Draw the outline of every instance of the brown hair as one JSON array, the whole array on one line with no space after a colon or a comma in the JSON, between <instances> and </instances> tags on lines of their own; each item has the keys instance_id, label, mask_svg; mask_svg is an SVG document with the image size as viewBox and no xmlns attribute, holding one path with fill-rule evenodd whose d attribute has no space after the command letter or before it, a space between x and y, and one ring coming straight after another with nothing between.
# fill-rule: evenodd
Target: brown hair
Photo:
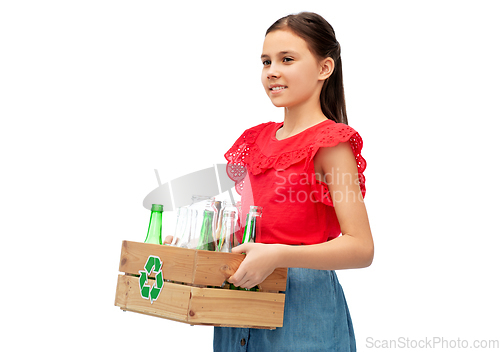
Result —
<instances>
[{"instance_id":1,"label":"brown hair","mask_svg":"<svg viewBox=\"0 0 500 352\"><path fill-rule=\"evenodd\" d=\"M340 123L348 124L346 110L343 84L342 67L341 59L340 55L341 51L340 45L336 39L335 33L331 25L321 16L315 13L307 12L303 12L296 14L292 14L281 18L268 28L266 35L272 31L288 29L306 41L312 53L316 55L319 59L330 57L334 60L335 65L333 74L324 82L320 96L321 109L327 118Z\"/></svg>"}]
</instances>

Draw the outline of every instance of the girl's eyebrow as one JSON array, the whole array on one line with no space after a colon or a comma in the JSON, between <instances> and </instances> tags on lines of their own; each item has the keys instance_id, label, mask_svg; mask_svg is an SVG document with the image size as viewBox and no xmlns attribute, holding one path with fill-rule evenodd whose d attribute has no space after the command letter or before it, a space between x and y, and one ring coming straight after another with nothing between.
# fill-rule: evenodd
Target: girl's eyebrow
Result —
<instances>
[{"instance_id":1,"label":"girl's eyebrow","mask_svg":"<svg viewBox=\"0 0 500 352\"><path fill-rule=\"evenodd\" d=\"M280 51L278 54L279 56L284 55L297 55L297 52L291 51ZM270 56L266 54L262 54L261 57L262 58L269 58Z\"/></svg>"}]
</instances>

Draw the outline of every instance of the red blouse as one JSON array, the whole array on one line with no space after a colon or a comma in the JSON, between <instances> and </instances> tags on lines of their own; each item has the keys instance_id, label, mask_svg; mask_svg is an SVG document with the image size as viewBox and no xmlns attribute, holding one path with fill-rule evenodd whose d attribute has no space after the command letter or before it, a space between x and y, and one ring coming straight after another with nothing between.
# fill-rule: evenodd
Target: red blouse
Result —
<instances>
[{"instance_id":1,"label":"red blouse","mask_svg":"<svg viewBox=\"0 0 500 352\"><path fill-rule=\"evenodd\" d=\"M261 124L245 131L225 155L228 162L227 169L228 176L236 182L236 190L242 197L242 221L244 222L250 205L257 205L263 207L261 225L261 234L255 241L261 243L277 243L297 245L322 243L339 236L341 231L327 184L316 179L313 159L320 147L331 147L349 140L357 163L359 185L364 198L365 192L365 179L363 175L366 165L361 153L363 143L359 134L349 126L332 121L326 120L298 134L283 140L276 139L276 132L284 124L272 122Z\"/></svg>"}]
</instances>

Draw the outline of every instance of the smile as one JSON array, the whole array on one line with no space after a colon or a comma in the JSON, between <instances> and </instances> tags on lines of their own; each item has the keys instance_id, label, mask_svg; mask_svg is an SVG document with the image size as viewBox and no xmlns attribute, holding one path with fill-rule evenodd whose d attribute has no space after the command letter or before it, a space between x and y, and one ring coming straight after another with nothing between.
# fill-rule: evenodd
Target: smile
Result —
<instances>
[{"instance_id":1,"label":"smile","mask_svg":"<svg viewBox=\"0 0 500 352\"><path fill-rule=\"evenodd\" d=\"M270 87L270 91L273 93L277 93L282 91L288 87L286 86L272 86L274 87Z\"/></svg>"}]
</instances>

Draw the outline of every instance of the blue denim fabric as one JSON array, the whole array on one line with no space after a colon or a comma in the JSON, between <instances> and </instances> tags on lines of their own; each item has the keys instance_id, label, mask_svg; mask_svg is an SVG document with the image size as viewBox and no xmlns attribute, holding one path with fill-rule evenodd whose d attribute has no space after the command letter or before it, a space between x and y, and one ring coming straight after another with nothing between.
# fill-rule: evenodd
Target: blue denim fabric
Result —
<instances>
[{"instance_id":1,"label":"blue denim fabric","mask_svg":"<svg viewBox=\"0 0 500 352\"><path fill-rule=\"evenodd\" d=\"M293 268L289 268L286 292L283 327L272 330L260 329L226 328L218 327L214 328L213 352L234 352L238 351L261 352L299 352L332 351L347 352L356 351L355 338L351 319L342 288L334 271Z\"/></svg>"}]
</instances>

